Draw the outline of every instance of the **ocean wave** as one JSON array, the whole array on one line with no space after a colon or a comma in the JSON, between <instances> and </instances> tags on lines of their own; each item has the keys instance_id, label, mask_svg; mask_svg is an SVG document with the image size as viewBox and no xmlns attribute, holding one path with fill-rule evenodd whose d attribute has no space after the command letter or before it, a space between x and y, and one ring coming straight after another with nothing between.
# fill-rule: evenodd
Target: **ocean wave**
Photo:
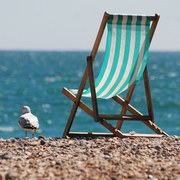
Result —
<instances>
[{"instance_id":1,"label":"ocean wave","mask_svg":"<svg viewBox=\"0 0 180 180\"><path fill-rule=\"evenodd\" d=\"M12 127L0 127L0 132L13 132L14 130L14 128Z\"/></svg>"}]
</instances>

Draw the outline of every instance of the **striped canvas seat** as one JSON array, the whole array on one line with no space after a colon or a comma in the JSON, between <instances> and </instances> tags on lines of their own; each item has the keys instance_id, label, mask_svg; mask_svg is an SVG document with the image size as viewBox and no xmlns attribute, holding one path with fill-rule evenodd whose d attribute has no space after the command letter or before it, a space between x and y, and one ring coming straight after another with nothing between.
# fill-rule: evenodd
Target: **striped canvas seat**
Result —
<instances>
[{"instance_id":1,"label":"striped canvas seat","mask_svg":"<svg viewBox=\"0 0 180 180\"><path fill-rule=\"evenodd\" d=\"M139 80L142 75L147 62L147 57L149 45L149 32L150 22L151 18L146 16L130 16L114 15L110 15L108 19L107 28L108 30L106 47L104 60L99 74L95 81L95 85L96 93L97 98L103 98L107 99L112 97L124 91L133 84ZM90 88L83 92L83 96L90 97L91 95Z\"/></svg>"}]
</instances>

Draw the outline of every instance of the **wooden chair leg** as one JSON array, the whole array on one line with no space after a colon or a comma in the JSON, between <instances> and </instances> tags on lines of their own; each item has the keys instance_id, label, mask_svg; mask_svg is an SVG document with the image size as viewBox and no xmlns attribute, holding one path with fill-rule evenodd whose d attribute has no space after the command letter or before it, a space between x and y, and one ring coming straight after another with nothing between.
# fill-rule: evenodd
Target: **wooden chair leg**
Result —
<instances>
[{"instance_id":1,"label":"wooden chair leg","mask_svg":"<svg viewBox=\"0 0 180 180\"><path fill-rule=\"evenodd\" d=\"M95 121L99 121L99 120L97 101L95 89L94 79L94 75L92 65L92 61L91 57L87 57L87 64L89 79L89 81L91 92L92 105L94 114L94 119Z\"/></svg>"},{"instance_id":2,"label":"wooden chair leg","mask_svg":"<svg viewBox=\"0 0 180 180\"><path fill-rule=\"evenodd\" d=\"M143 72L144 84L146 96L147 105L148 109L149 116L151 116L151 119L153 123L154 121L154 116L152 102L151 94L150 90L150 86L149 82L148 73L147 67L146 66L144 73Z\"/></svg>"},{"instance_id":3,"label":"wooden chair leg","mask_svg":"<svg viewBox=\"0 0 180 180\"><path fill-rule=\"evenodd\" d=\"M63 137L65 138L69 132L72 125L73 120L77 110L78 105L75 101L72 108L72 109L70 113L70 115L67 122L66 126L63 133Z\"/></svg>"},{"instance_id":4,"label":"wooden chair leg","mask_svg":"<svg viewBox=\"0 0 180 180\"><path fill-rule=\"evenodd\" d=\"M135 89L135 85L131 86L131 87L128 92L125 100L124 104L129 104L134 90ZM122 106L122 109L120 114L123 115L125 115L127 111L126 105ZM120 130L122 126L123 122L124 121L118 121L116 127L119 131Z\"/></svg>"},{"instance_id":5,"label":"wooden chair leg","mask_svg":"<svg viewBox=\"0 0 180 180\"><path fill-rule=\"evenodd\" d=\"M77 96L76 97L72 108L67 122L65 129L63 133L63 137L67 137L66 136L70 130L70 129L72 125L72 123L76 113L80 100L85 86L87 77L87 71L88 71L86 67L86 69L80 85ZM63 94L67 89L65 88L63 88L62 90Z\"/></svg>"}]
</instances>

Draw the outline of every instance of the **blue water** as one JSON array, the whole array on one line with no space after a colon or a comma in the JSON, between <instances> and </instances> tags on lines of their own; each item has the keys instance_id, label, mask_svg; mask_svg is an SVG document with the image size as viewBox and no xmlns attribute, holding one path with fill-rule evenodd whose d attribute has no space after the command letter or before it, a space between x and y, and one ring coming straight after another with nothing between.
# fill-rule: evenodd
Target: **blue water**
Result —
<instances>
[{"instance_id":1,"label":"blue water","mask_svg":"<svg viewBox=\"0 0 180 180\"><path fill-rule=\"evenodd\" d=\"M21 107L24 105L29 105L33 113L39 118L40 128L35 136L41 135L47 137L58 137L62 135L72 104L70 100L61 93L61 89L65 86L69 88L76 88L78 87L86 65L86 57L90 52L50 52L16 51L0 51L0 138L20 137L24 137L24 133L19 127L17 122L19 117L21 114ZM155 122L165 131L171 135L180 135L180 52L150 52L148 66L153 104L154 108ZM72 130L77 131L104 131L104 128L94 121L85 113L79 109L72 127ZM132 100L132 104L143 113L146 113L144 90L142 85L143 81L141 80L137 86ZM125 122L123 126L123 132L135 131L140 133L152 132L140 122ZM100 109L98 110L101 112L108 112L117 113L121 111L120 107L110 100L109 101L102 100L98 101ZM97 56L94 66L95 70L95 74L97 74L103 58L103 52L100 52ZM90 100L84 100L90 104Z\"/></svg>"}]
</instances>

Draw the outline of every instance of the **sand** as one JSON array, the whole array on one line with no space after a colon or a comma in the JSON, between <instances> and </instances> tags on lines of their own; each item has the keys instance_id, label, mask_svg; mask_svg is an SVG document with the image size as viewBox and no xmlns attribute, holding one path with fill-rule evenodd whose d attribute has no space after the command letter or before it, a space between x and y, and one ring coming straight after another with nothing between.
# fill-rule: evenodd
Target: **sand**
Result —
<instances>
[{"instance_id":1,"label":"sand","mask_svg":"<svg viewBox=\"0 0 180 180\"><path fill-rule=\"evenodd\" d=\"M126 179L169 179L176 180L180 179L180 137L148 138L129 138L125 139L113 138L80 138L74 139L50 138L38 137L40 138L26 139L17 139L13 138L9 139L4 139L0 138L0 179L53 179L101 179L105 180Z\"/></svg>"}]
</instances>

